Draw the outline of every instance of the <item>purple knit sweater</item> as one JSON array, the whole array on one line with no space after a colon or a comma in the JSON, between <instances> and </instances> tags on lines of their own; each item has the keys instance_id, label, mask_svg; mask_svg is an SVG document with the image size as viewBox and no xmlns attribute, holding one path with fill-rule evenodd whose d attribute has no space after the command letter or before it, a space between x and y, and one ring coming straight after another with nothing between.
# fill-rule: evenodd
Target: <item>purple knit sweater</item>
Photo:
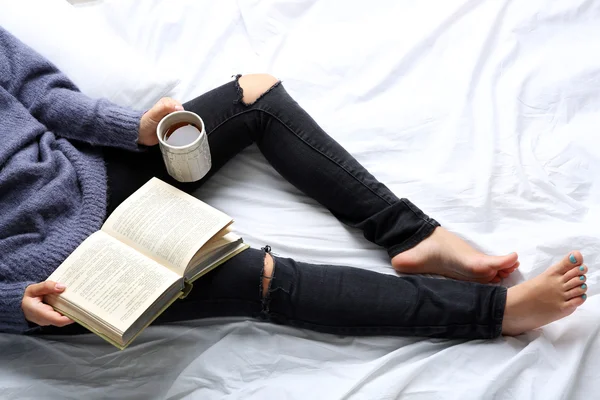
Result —
<instances>
[{"instance_id":1,"label":"purple knit sweater","mask_svg":"<svg viewBox=\"0 0 600 400\"><path fill-rule=\"evenodd\" d=\"M107 202L106 172L100 147L109 146L135 150L141 113L117 106L105 100L97 100L86 97L60 72L50 63L0 27L0 332L23 332L29 328L21 308L21 303L26 286L45 280L88 235L99 229L105 217Z\"/></svg>"}]
</instances>

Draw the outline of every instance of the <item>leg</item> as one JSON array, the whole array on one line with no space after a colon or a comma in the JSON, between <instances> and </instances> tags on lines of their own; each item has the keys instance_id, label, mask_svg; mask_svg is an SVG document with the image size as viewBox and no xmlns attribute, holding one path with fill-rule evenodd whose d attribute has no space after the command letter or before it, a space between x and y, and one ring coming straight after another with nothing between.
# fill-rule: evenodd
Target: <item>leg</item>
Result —
<instances>
[{"instance_id":1,"label":"leg","mask_svg":"<svg viewBox=\"0 0 600 400\"><path fill-rule=\"evenodd\" d=\"M362 229L368 239L384 247L393 255L414 246L432 233L439 224L425 215L407 200L398 198L372 176L349 154L323 131L316 123L287 93L277 80L267 75L251 75L219 87L185 104L183 108L197 113L203 117L210 143L213 166L209 175L214 173L231 158L246 147L255 142L266 158L286 179L330 209L334 215L349 225ZM106 149L105 156L108 167L111 206L116 205L153 176L158 176L187 191L191 191L203 183L208 177L199 182L190 184L181 184L167 177L158 149L154 147L144 154L132 154Z\"/></svg>"},{"instance_id":2,"label":"leg","mask_svg":"<svg viewBox=\"0 0 600 400\"><path fill-rule=\"evenodd\" d=\"M275 78L265 74L244 76L205 94L185 104L185 108L201 115L205 122L211 148L213 167L208 177L197 183L181 184L167 177L157 148L152 149L146 154L124 157L107 155L112 209L154 174L187 191L193 191L243 148L255 142L268 161L286 179L329 209L335 216L348 225L361 229L367 239L387 249L396 270L409 273L436 273L459 279L486 282L504 277L516 267L516 254L500 257L490 257L474 250L463 241L439 227L438 223L427 216L407 199L399 199L384 185L378 181L348 153L322 130L318 125L287 93ZM123 170L134 171L134 176L129 175Z\"/></svg>"},{"instance_id":3,"label":"leg","mask_svg":"<svg viewBox=\"0 0 600 400\"><path fill-rule=\"evenodd\" d=\"M211 149L218 149L221 160L226 160L237 153L237 149L230 149L229 142L255 143L272 166L292 184L327 207L333 214L348 225L362 229L367 239L386 248L390 254L396 254L417 244L430 234L439 224L425 215L407 200L398 198L364 169L356 160L322 130L310 116L291 98L277 80L267 75L250 75L242 77L229 88L231 92L228 98L222 88L218 89L218 101L210 92L184 105L186 109L200 113L216 105L222 110L225 106L216 102L231 104L231 94L236 95L230 115L224 115L215 127L210 126Z\"/></svg>"},{"instance_id":4,"label":"leg","mask_svg":"<svg viewBox=\"0 0 600 400\"><path fill-rule=\"evenodd\" d=\"M407 199L399 199L384 185L378 181L334 140L328 136L308 114L292 99L274 77L264 74L240 76L237 94L241 96L238 114L223 121L221 125L212 130L213 143L219 147L219 142L228 143L235 140L241 135L248 135L258 146L265 157L280 174L298 188L324 205L339 219L349 225L361 229L367 239L386 248L392 258L392 264L398 271L408 273L435 273L463 280L472 280L485 283L505 278L518 267L516 254L500 257L490 257L475 250L465 242L441 228L437 222L427 216ZM209 106L204 98L200 97L184 106L199 113Z\"/></svg>"},{"instance_id":5,"label":"leg","mask_svg":"<svg viewBox=\"0 0 600 400\"><path fill-rule=\"evenodd\" d=\"M209 317L235 316L246 317L329 333L344 335L386 335L458 338L491 338L500 335L503 311L506 300L506 289L501 287L456 281L419 277L400 277L382 274L357 268L302 263L286 258L274 257L260 250L249 249L228 261L196 282L194 288L187 298L172 305L155 323L161 323Z\"/></svg>"},{"instance_id":6,"label":"leg","mask_svg":"<svg viewBox=\"0 0 600 400\"><path fill-rule=\"evenodd\" d=\"M583 266L581 254L577 252L551 267L539 277L509 289L475 283L419 277L397 277L351 267L309 264L278 257L251 249L235 257L197 282L197 286L186 299L172 306L157 322L162 322L220 316L242 316L329 333L345 335L386 335L476 339L494 338L501 334L516 335L541 326L568 315L584 302L586 287L581 287L587 268Z\"/></svg>"}]
</instances>

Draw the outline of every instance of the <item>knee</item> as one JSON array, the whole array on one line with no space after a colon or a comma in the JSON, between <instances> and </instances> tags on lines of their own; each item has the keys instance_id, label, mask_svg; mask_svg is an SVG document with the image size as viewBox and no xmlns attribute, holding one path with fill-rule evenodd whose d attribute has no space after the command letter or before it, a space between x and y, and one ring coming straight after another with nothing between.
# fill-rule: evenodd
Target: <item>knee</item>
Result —
<instances>
[{"instance_id":1,"label":"knee","mask_svg":"<svg viewBox=\"0 0 600 400\"><path fill-rule=\"evenodd\" d=\"M269 74L248 74L240 77L238 83L242 89L243 93L242 102L248 106L258 100L261 96L279 82L278 79Z\"/></svg>"}]
</instances>

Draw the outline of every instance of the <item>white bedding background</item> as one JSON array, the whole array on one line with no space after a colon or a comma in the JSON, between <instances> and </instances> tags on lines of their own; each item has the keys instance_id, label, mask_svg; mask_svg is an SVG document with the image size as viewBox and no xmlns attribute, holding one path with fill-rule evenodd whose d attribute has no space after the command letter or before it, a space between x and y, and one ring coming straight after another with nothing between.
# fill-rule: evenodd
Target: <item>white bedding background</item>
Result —
<instances>
[{"instance_id":1,"label":"white bedding background","mask_svg":"<svg viewBox=\"0 0 600 400\"><path fill-rule=\"evenodd\" d=\"M574 248L581 250L590 268L588 301L571 317L517 338L473 342L387 337L339 337L250 321L215 319L148 328L130 349L120 352L93 335L51 340L0 334L0 397L7 398L332 399L593 399L600 389L599 290L600 244L600 149L600 2L592 0L553 1L467 0L423 1L249 0L109 1L79 10L103 14L119 36L160 65L178 73L181 81L176 97L184 102L227 80L235 73L268 72L282 79L286 88L334 138L397 194L410 199L448 228L489 253L519 252L521 270L502 284L509 286L536 275ZM253 146L231 162L198 193L199 197L236 218L236 228L252 246L270 245L277 254L320 263L338 263L392 274L385 253L336 221L328 212L284 182Z\"/></svg>"}]
</instances>

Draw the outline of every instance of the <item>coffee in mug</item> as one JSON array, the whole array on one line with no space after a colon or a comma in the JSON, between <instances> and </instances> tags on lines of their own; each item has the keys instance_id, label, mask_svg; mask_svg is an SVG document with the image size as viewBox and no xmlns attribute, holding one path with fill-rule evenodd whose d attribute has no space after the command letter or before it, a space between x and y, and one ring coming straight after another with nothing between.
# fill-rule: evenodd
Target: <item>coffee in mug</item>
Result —
<instances>
[{"instance_id":1,"label":"coffee in mug","mask_svg":"<svg viewBox=\"0 0 600 400\"><path fill-rule=\"evenodd\" d=\"M211 158L209 145L203 121L197 114L187 111L178 111L170 114L161 120L157 128L157 134L162 155L169 175L181 182L192 182L200 180L207 174L211 167Z\"/></svg>"},{"instance_id":2,"label":"coffee in mug","mask_svg":"<svg viewBox=\"0 0 600 400\"><path fill-rule=\"evenodd\" d=\"M201 128L193 124L185 122L181 122L173 125L165 131L164 139L166 143L172 146L184 146L193 142L197 139L201 132Z\"/></svg>"}]
</instances>

